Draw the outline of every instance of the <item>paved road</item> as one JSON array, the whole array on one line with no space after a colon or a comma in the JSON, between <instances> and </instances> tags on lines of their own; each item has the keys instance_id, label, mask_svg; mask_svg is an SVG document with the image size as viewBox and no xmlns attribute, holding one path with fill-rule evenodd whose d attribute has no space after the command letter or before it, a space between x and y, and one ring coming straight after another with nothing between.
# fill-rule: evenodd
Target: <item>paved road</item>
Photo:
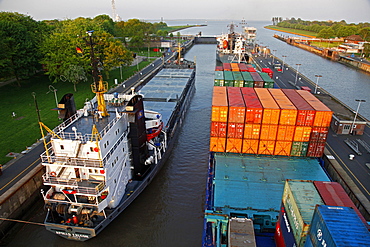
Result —
<instances>
[{"instance_id":1,"label":"paved road","mask_svg":"<svg viewBox=\"0 0 370 247\"><path fill-rule=\"evenodd\" d=\"M347 139L354 140L361 139L370 145L370 129L367 124L364 134L360 136L346 135L336 135L330 128L326 146L335 158L352 179L354 182L367 198L370 202L370 169L365 164L370 161L370 153L359 144L359 148L362 153L361 156L354 153L354 151L343 141ZM269 68L274 71L274 76L273 78L279 87L283 88L300 89L301 86L309 86L314 93L316 84L304 76L296 71L297 66L291 67L285 64L283 72L279 72L273 68L273 62L276 63L276 59L269 56L265 57L261 55L253 58L262 67ZM324 90L318 87L316 91L325 94ZM350 154L354 154L355 158L352 160L348 159ZM282 61L279 62L282 66Z\"/></svg>"}]
</instances>

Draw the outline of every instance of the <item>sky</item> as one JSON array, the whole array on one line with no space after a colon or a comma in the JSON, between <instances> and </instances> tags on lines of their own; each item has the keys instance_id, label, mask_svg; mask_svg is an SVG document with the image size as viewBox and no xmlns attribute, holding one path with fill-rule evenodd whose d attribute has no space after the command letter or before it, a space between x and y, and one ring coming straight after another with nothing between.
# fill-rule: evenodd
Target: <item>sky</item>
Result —
<instances>
[{"instance_id":1,"label":"sky","mask_svg":"<svg viewBox=\"0 0 370 247\"><path fill-rule=\"evenodd\" d=\"M122 20L137 18L141 20L155 21L181 19L222 19L264 21L269 21L274 17L291 18L293 17L311 21L316 20L323 21L328 20L337 21L344 20L348 23L370 22L370 0L184 0L115 0L116 11ZM0 11L5 11L16 12L31 16L34 20L69 19L73 19L79 17L94 17L98 15L105 14L112 16L112 0L0 0Z\"/></svg>"}]
</instances>

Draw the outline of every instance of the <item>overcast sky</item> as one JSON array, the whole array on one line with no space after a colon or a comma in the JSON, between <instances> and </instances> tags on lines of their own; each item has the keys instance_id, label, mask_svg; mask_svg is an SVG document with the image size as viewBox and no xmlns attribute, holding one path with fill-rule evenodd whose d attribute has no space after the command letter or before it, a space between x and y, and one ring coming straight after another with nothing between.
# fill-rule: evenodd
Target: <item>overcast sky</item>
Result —
<instances>
[{"instance_id":1,"label":"overcast sky","mask_svg":"<svg viewBox=\"0 0 370 247\"><path fill-rule=\"evenodd\" d=\"M293 17L305 20L330 20L337 21L344 20L348 23L370 22L370 0L187 0L183 1L177 0L115 0L117 14L124 20L135 18L143 20L160 20L162 17L164 20L181 19L229 19L240 20L244 18L246 20L265 20L270 21L272 17L279 16L285 18L289 18ZM29 15L36 20L63 19L73 19L77 17L95 17L96 15L105 14L112 16L112 0L0 0L0 11L6 11L17 12Z\"/></svg>"}]
</instances>

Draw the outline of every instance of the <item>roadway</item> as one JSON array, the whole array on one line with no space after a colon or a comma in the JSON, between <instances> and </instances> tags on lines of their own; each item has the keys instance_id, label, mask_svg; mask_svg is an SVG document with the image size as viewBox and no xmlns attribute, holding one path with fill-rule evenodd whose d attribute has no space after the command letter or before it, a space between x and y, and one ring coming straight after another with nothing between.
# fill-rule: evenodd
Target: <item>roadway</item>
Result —
<instances>
[{"instance_id":1,"label":"roadway","mask_svg":"<svg viewBox=\"0 0 370 247\"><path fill-rule=\"evenodd\" d=\"M365 164L370 161L370 153L363 147L359 144L359 149L363 155L358 155L343 141L347 139L354 140L359 139L364 141L370 145L370 130L369 125L366 125L364 134L355 136L353 135L337 135L330 127L327 142L327 148L342 167L346 171L353 181L370 202L370 169ZM279 62L282 66L283 64L281 60L269 55L266 56L262 55L253 56L255 61L261 68L271 68L274 72L273 80L274 79L278 87L283 88L298 89L302 86L309 86L314 93L315 89L315 83L303 75L298 72L293 68L286 64L284 64L283 71L280 72L275 69L273 64ZM318 87L316 92L323 94L327 93L323 88ZM350 154L356 155L353 160L348 159Z\"/></svg>"}]
</instances>

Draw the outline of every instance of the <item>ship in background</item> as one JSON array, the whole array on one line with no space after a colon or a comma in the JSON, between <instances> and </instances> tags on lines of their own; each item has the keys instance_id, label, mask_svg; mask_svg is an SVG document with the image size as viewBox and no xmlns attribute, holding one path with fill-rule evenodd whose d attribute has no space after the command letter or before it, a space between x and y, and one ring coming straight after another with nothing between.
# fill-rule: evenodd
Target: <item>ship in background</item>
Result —
<instances>
[{"instance_id":1,"label":"ship in background","mask_svg":"<svg viewBox=\"0 0 370 247\"><path fill-rule=\"evenodd\" d=\"M236 32L237 25L233 23L228 24L229 32L220 36L216 38L217 42L216 54L216 58L219 62L224 63L236 62L238 63L245 62L249 62L249 58L250 54L249 55L248 51L254 48L256 37L256 33L257 29L253 27L243 26L247 23L242 22L243 27L241 28L243 29L241 33Z\"/></svg>"},{"instance_id":2,"label":"ship in background","mask_svg":"<svg viewBox=\"0 0 370 247\"><path fill-rule=\"evenodd\" d=\"M84 241L96 236L127 207L133 202L154 178L169 156L181 126L191 100L192 95L195 90L195 63L180 59L163 64L164 68L144 86L140 85L140 93L135 92L133 87L131 93L126 94L114 92L108 93L108 85L102 79L97 70L93 71L96 76L91 88L96 95L92 100L85 102L83 109L75 110L72 94L63 98L59 105L65 121L54 129L50 130L39 120L40 128L45 128L51 135L49 143L44 137L45 152L41 156L41 160L46 172L43 176L43 184L50 188L42 193L47 214L44 222L46 229L64 238L73 240Z\"/></svg>"}]
</instances>

